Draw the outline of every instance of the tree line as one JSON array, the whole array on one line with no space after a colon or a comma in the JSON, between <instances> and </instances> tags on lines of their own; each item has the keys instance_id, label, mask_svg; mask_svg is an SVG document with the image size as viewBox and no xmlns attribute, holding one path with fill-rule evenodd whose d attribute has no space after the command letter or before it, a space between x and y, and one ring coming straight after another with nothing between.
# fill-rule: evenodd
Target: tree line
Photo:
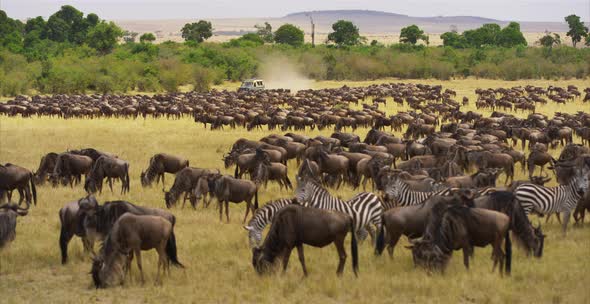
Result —
<instances>
[{"instance_id":1,"label":"tree line","mask_svg":"<svg viewBox=\"0 0 590 304\"><path fill-rule=\"evenodd\" d=\"M260 66L266 58L273 56L283 57L294 63L305 77L320 80L366 80L386 77L447 79L465 77L475 77L513 80L539 78L584 78L590 76L590 48L577 48L562 46L560 35L549 33L539 40L540 49L527 47L518 24L513 22L502 28L497 25L487 25L461 33L451 32L442 34L444 46L430 47L427 34L417 26L411 25L401 30L399 44L384 45L361 36L358 27L349 21L340 20L333 25L327 43L313 47L304 41L304 32L292 24L285 24L275 30L267 23L255 27L256 31L224 43L210 43L205 41L213 35L212 23L203 20L185 25L181 31L186 43L166 42L155 44L156 36L151 33L138 34L124 31L113 23L102 20L95 14L85 14L70 6L64 6L45 21L41 16L22 22L10 18L0 10L0 95L13 95L28 93L69 93L146 91L150 92L175 91L181 88L203 90L227 80L236 81L257 76ZM571 29L568 36L578 42L588 40L587 27L578 19L568 16Z\"/></svg>"}]
</instances>

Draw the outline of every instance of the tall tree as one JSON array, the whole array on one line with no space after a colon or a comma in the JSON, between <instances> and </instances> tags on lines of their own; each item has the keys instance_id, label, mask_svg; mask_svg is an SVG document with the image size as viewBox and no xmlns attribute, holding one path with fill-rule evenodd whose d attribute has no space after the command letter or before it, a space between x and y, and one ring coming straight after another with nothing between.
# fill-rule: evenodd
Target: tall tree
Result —
<instances>
[{"instance_id":1,"label":"tall tree","mask_svg":"<svg viewBox=\"0 0 590 304\"><path fill-rule=\"evenodd\" d=\"M273 42L273 38L272 27L268 22L265 22L264 25L254 25L257 30L256 34L261 37L264 42L267 43L271 43Z\"/></svg>"},{"instance_id":2,"label":"tall tree","mask_svg":"<svg viewBox=\"0 0 590 304\"><path fill-rule=\"evenodd\" d=\"M581 20L579 16L573 14L565 17L565 21L567 22L569 27L569 32L568 30L567 35L571 38L573 46L576 47L577 43L581 41L585 37L588 35L588 29Z\"/></svg>"},{"instance_id":3,"label":"tall tree","mask_svg":"<svg viewBox=\"0 0 590 304\"><path fill-rule=\"evenodd\" d=\"M276 43L283 44L288 44L294 46L301 46L304 42L304 32L297 27L291 24L284 24L275 31L274 35L274 39Z\"/></svg>"},{"instance_id":4,"label":"tall tree","mask_svg":"<svg viewBox=\"0 0 590 304\"><path fill-rule=\"evenodd\" d=\"M194 23L189 23L185 24L181 31L182 33L182 37L187 41L192 41L200 43L212 36L212 26L211 22L203 20L199 20L198 22Z\"/></svg>"},{"instance_id":5,"label":"tall tree","mask_svg":"<svg viewBox=\"0 0 590 304\"><path fill-rule=\"evenodd\" d=\"M108 23L103 20L94 27L89 30L87 37L87 42L89 46L97 50L103 54L109 53L115 46L119 38L123 36L123 32L116 24L112 22L108 22Z\"/></svg>"},{"instance_id":6,"label":"tall tree","mask_svg":"<svg viewBox=\"0 0 590 304\"><path fill-rule=\"evenodd\" d=\"M410 26L402 28L400 34L400 42L403 43L407 43L415 45L418 41L418 40L422 40L425 42L429 41L428 40L428 36L424 34L424 31L420 29L417 25L410 25Z\"/></svg>"},{"instance_id":7,"label":"tall tree","mask_svg":"<svg viewBox=\"0 0 590 304\"><path fill-rule=\"evenodd\" d=\"M351 46L361 44L363 41L363 37L360 36L358 27L354 25L351 21L339 20L332 25L333 32L328 35L328 41L332 42L339 46Z\"/></svg>"}]
</instances>

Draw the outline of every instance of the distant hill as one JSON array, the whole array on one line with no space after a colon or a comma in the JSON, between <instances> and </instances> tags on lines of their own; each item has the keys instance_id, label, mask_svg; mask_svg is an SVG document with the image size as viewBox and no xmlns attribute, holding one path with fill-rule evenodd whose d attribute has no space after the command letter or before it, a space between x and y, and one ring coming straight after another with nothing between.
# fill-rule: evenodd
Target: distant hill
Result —
<instances>
[{"instance_id":1,"label":"distant hill","mask_svg":"<svg viewBox=\"0 0 590 304\"><path fill-rule=\"evenodd\" d=\"M331 29L332 24L338 20L343 19L352 21L359 27L361 34L370 40L374 39L386 44L398 42L401 28L413 24L420 26L430 37L431 46L441 44L440 34L453 29L463 31L479 27L486 23L499 23L502 27L510 21L492 19L473 16L448 16L416 17L388 12L364 10L324 10L322 11L299 12L280 17L238 18L224 18L208 19L213 23L214 35L210 40L220 42L235 38L249 32L255 31L254 25L269 22L275 30L284 23L291 23L303 29L306 33L305 40L310 42L310 25L309 14L313 17L316 28L316 42L323 43ZM183 41L179 31L186 22L194 22L200 18L198 16L193 19L143 20L115 20L124 29L141 33L148 32L156 33L158 43L166 40ZM567 24L559 22L520 22L522 31L525 32L525 37L530 44L534 44L546 30L564 35L567 30Z\"/></svg>"},{"instance_id":2,"label":"distant hill","mask_svg":"<svg viewBox=\"0 0 590 304\"><path fill-rule=\"evenodd\" d=\"M289 14L279 19L281 21L294 23L301 26L304 25L307 27L309 23L309 16L312 16L318 32L325 32L330 31L331 25L336 21L341 19L353 21L360 28L363 33L382 33L393 32L397 33L401 28L414 23L430 33L441 33L447 31L452 28L461 31L478 27L486 23L497 23L501 25L506 25L509 21L498 20L474 16L445 16L423 17L416 17L400 14L379 11L363 10L324 10L322 11L316 11L300 12ZM535 32L547 30L554 31L563 31L566 27L565 23L547 22L522 22L521 24L523 31L533 31Z\"/></svg>"}]
</instances>

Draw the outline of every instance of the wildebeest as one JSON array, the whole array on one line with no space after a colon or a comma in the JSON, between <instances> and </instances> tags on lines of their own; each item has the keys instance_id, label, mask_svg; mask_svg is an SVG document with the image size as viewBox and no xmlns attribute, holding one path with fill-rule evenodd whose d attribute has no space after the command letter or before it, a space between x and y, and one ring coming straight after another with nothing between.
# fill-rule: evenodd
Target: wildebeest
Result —
<instances>
[{"instance_id":1,"label":"wildebeest","mask_svg":"<svg viewBox=\"0 0 590 304\"><path fill-rule=\"evenodd\" d=\"M111 192L113 191L112 184L112 179L120 179L122 184L121 189L121 194L129 192L130 188L129 167L129 163L120 159L107 156L101 156L95 161L91 170L85 183L85 190L89 193L102 192L102 187L103 179L107 178Z\"/></svg>"},{"instance_id":2,"label":"wildebeest","mask_svg":"<svg viewBox=\"0 0 590 304\"><path fill-rule=\"evenodd\" d=\"M493 210L503 213L510 217L510 229L516 239L524 248L528 256L532 254L536 257L540 258L542 256L545 236L541 230L541 226L535 227L531 224L524 210L520 204L516 199L513 193L508 191L498 191L473 199L474 207Z\"/></svg>"},{"instance_id":3,"label":"wildebeest","mask_svg":"<svg viewBox=\"0 0 590 304\"><path fill-rule=\"evenodd\" d=\"M304 275L307 276L303 247L304 244L321 248L334 243L338 252L339 260L337 274L342 275L346 259L346 253L344 247L344 241L349 231L352 235L351 242L352 265L354 273L358 276L358 253L357 242L355 237L353 219L344 213L313 208L309 208L298 205L290 205L283 208L275 215L268 233L261 247L253 248L253 255L252 262L255 269L259 274L268 272L278 256L282 257L283 271L286 271L290 255L293 248L297 247L299 258Z\"/></svg>"},{"instance_id":4,"label":"wildebeest","mask_svg":"<svg viewBox=\"0 0 590 304\"><path fill-rule=\"evenodd\" d=\"M144 250L156 249L159 257L158 264L158 272L156 277L156 281L160 281L160 268L163 268L164 272L169 271L169 266L170 260L174 265L181 266L176 257L177 256L175 243L171 242L173 231L173 225L167 220L159 216L141 215L135 215L130 213L126 213L117 220L105 241L104 247L99 257L93 260L91 273L96 288L103 288L116 285L123 282L126 274L130 270L131 260L135 254L137 260L137 264L140 271L141 281L144 282L143 272L141 258L141 251Z\"/></svg>"},{"instance_id":5,"label":"wildebeest","mask_svg":"<svg viewBox=\"0 0 590 304\"><path fill-rule=\"evenodd\" d=\"M512 246L509 233L510 223L509 217L502 213L486 209L474 208L452 204L437 204L432 209L423 238L413 242L411 248L415 264L424 267L429 270L444 271L454 250L463 249L463 259L465 267L469 269L469 258L473 256L473 246L483 247L490 244L494 247L492 255L494 262L493 271L500 263L500 273L503 274L504 270L510 275L511 269ZM502 250L502 241L505 241L505 251Z\"/></svg>"},{"instance_id":6,"label":"wildebeest","mask_svg":"<svg viewBox=\"0 0 590 304\"><path fill-rule=\"evenodd\" d=\"M40 163L38 169L34 172L35 179L35 183L39 185L44 184L47 179L54 171L55 166L57 162L58 154L53 152L49 152L41 158Z\"/></svg>"},{"instance_id":7,"label":"wildebeest","mask_svg":"<svg viewBox=\"0 0 590 304\"><path fill-rule=\"evenodd\" d=\"M236 203L247 202L246 210L243 222L245 222L250 211L250 210L254 213L257 208L258 210L258 191L257 186L254 182L246 180L240 180L228 175L214 174L210 174L208 177L210 192L214 194L219 203L220 221L222 221L223 207L225 205L227 223L229 223L229 202ZM254 204L252 204L252 199L254 199Z\"/></svg>"},{"instance_id":8,"label":"wildebeest","mask_svg":"<svg viewBox=\"0 0 590 304\"><path fill-rule=\"evenodd\" d=\"M28 204L26 208L21 208L16 204L12 204L8 203L0 206L0 250L1 250L15 239L16 235L16 218L19 216L23 216L27 215L29 206ZM1 269L1 263L0 265L0 271Z\"/></svg>"},{"instance_id":9,"label":"wildebeest","mask_svg":"<svg viewBox=\"0 0 590 304\"><path fill-rule=\"evenodd\" d=\"M80 212L80 201L83 199L88 200L92 200L91 204L98 204L93 196L90 196L79 200L67 203L66 205L59 210L59 217L61 226L60 231L60 236L59 241L62 259L61 260L62 264L67 263L68 256L67 251L69 242L74 235L81 238L83 245L84 251L94 254L93 248L94 240L92 235L88 235L84 227L84 222L85 216L84 212Z\"/></svg>"},{"instance_id":10,"label":"wildebeest","mask_svg":"<svg viewBox=\"0 0 590 304\"><path fill-rule=\"evenodd\" d=\"M25 198L27 205L30 205L32 201L36 206L37 201L37 197L33 174L28 169L12 164L8 163L4 165L0 165L0 191L8 192L17 189L19 193L19 206ZM8 199L10 200L11 196L9 195ZM2 196L0 196L0 200L2 200Z\"/></svg>"},{"instance_id":11,"label":"wildebeest","mask_svg":"<svg viewBox=\"0 0 590 304\"><path fill-rule=\"evenodd\" d=\"M189 161L181 157L176 156L164 153L159 153L151 157L149 163L148 168L144 171L142 171L140 176L141 182L143 187L150 186L154 179L156 179L156 185L162 179L162 187L164 187L164 183L165 173L170 173L175 174L184 168L189 166Z\"/></svg>"},{"instance_id":12,"label":"wildebeest","mask_svg":"<svg viewBox=\"0 0 590 304\"><path fill-rule=\"evenodd\" d=\"M187 167L177 172L175 178L173 185L168 192L164 191L164 196L166 207L170 208L175 205L179 198L182 193L191 193L197 185L200 178L215 172L219 173L219 169L214 171L210 169L196 168L191 167ZM191 204L193 199L191 196Z\"/></svg>"},{"instance_id":13,"label":"wildebeest","mask_svg":"<svg viewBox=\"0 0 590 304\"><path fill-rule=\"evenodd\" d=\"M59 180L64 180L68 182L72 188L75 181L77 183L81 181L81 175L86 176L90 171L92 169L93 161L91 157L84 155L80 155L69 153L62 153L57 156L56 162L53 173L50 177L52 181L54 186L57 186Z\"/></svg>"}]
</instances>

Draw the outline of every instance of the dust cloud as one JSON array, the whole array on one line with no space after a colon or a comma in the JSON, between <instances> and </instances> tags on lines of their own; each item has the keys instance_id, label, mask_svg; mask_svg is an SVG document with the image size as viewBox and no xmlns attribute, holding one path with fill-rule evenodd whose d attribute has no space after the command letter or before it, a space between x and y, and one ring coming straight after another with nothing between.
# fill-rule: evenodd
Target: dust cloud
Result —
<instances>
[{"instance_id":1,"label":"dust cloud","mask_svg":"<svg viewBox=\"0 0 590 304\"><path fill-rule=\"evenodd\" d=\"M313 80L306 78L298 69L295 64L285 57L273 56L272 57L264 58L259 69L259 77L264 81L266 89L279 89L277 88L290 89L293 93L300 90L312 88Z\"/></svg>"}]
</instances>

